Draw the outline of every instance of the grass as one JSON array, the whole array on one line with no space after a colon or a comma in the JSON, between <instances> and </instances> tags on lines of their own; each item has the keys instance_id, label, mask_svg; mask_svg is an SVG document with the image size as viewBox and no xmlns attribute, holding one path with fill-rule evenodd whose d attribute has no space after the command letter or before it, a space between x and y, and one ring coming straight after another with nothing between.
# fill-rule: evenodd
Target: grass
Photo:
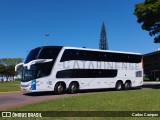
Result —
<instances>
[{"instance_id":1,"label":"grass","mask_svg":"<svg viewBox=\"0 0 160 120\"><path fill-rule=\"evenodd\" d=\"M0 83L0 92L4 92L15 91L20 91L20 81L17 80L15 81L1 82Z\"/></svg>"},{"instance_id":2,"label":"grass","mask_svg":"<svg viewBox=\"0 0 160 120\"><path fill-rule=\"evenodd\" d=\"M160 99L159 95L160 91L159 89L155 89L151 90L139 90L121 91L103 92L92 94L83 94L85 95L71 97L58 99L56 100L51 100L34 104L27 105L11 109L8 110L11 111L59 111L160 111ZM131 119L135 120L140 119L146 120L147 119L149 120L150 118L137 118L139 117L131 118L132 117L127 118L121 117L123 118L117 117L109 117L108 119L123 119L121 120L128 119L126 120ZM87 118L80 117L81 118L76 118L72 117L74 118L57 118L60 119L82 119L86 119ZM87 119L91 120L92 119L103 119L105 120L106 118L101 117L99 118L95 118L97 117L90 118L88 117ZM46 117L42 119L52 119L54 118L49 118ZM153 119L159 119L157 118L159 117L155 118Z\"/></svg>"},{"instance_id":3,"label":"grass","mask_svg":"<svg viewBox=\"0 0 160 120\"><path fill-rule=\"evenodd\" d=\"M90 94L78 96L71 97L67 98L63 98L55 100L52 100L44 102L37 103L15 108L10 110L18 111L22 111L20 110L27 111L160 111L160 100L159 93L160 95L160 90L156 89L152 90L139 90L121 91L103 92L94 94Z\"/></svg>"},{"instance_id":4,"label":"grass","mask_svg":"<svg viewBox=\"0 0 160 120\"><path fill-rule=\"evenodd\" d=\"M59 111L160 111L160 99L159 95L160 93L160 89L153 89L151 90L139 90L119 91L111 91L101 92L93 94L84 94L80 96L68 97L55 100L51 100L43 102L32 104L14 108L12 109L8 109L8 111ZM20 90L20 81L17 81L13 82L6 82L0 83L0 92L13 91L14 91ZM92 120L92 119L105 120L106 118L101 117L99 118L96 117L92 118L86 117L88 118L78 117L66 118L58 117L60 118L48 117L42 118L43 119L61 119L74 120L81 119L81 120L85 119ZM117 117L110 117L106 119L118 119L116 120L123 119L121 120L128 119L126 120L131 119L135 120L139 119L146 120L146 119L150 120L150 118L127 118L121 117L123 118ZM17 117L13 119L17 120ZM28 118L29 120L32 118ZM41 119L41 118L37 118L37 119ZM155 118L153 119L157 119L159 118Z\"/></svg>"}]
</instances>

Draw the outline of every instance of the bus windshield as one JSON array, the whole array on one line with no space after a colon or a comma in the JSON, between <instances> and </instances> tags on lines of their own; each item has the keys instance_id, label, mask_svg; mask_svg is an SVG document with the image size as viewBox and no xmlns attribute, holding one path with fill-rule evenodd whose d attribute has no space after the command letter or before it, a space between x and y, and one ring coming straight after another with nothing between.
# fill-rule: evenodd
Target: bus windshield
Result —
<instances>
[{"instance_id":1,"label":"bus windshield","mask_svg":"<svg viewBox=\"0 0 160 120\"><path fill-rule=\"evenodd\" d=\"M54 47L56 46L51 47L47 46L48 47L41 47L31 50L31 51L27 57L25 61L25 63L27 63L33 60L40 59L51 59L53 60L49 62L39 63L38 63L31 65L30 69L28 69L25 67L23 68L22 77L22 82L27 82L31 80L44 77L50 75L52 69L58 55L62 47Z\"/></svg>"},{"instance_id":2,"label":"bus windshield","mask_svg":"<svg viewBox=\"0 0 160 120\"><path fill-rule=\"evenodd\" d=\"M52 69L52 62L46 62L48 63L44 63L36 64L32 65L30 69L29 70L26 68L24 68L22 74L23 72L22 77L23 75L22 79L22 82L27 82L31 80L47 76L49 75Z\"/></svg>"}]
</instances>

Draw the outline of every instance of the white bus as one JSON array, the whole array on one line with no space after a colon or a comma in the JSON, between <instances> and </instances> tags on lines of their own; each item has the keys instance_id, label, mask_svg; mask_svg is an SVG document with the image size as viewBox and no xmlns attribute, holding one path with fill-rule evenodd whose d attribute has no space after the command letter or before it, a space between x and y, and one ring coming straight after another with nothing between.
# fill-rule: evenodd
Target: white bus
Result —
<instances>
[{"instance_id":1,"label":"white bus","mask_svg":"<svg viewBox=\"0 0 160 120\"><path fill-rule=\"evenodd\" d=\"M15 70L17 70L18 66L23 65L23 68L21 84L21 91L31 92L48 91L53 91L57 94L60 94L67 90L71 93L75 93L79 90L88 89L114 88L118 90L126 89L130 89L131 87L135 87L143 85L143 57L141 54L137 53L122 52L118 51L102 50L83 48L70 47L52 46L45 46L39 47L31 50L26 59L24 63L21 63L15 66Z\"/></svg>"}]
</instances>

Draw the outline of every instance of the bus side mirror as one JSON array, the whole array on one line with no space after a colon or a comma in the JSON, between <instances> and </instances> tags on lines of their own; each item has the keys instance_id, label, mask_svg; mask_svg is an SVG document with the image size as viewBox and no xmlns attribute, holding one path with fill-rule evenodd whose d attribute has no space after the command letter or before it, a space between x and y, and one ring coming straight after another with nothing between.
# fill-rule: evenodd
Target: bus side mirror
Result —
<instances>
[{"instance_id":1,"label":"bus side mirror","mask_svg":"<svg viewBox=\"0 0 160 120\"><path fill-rule=\"evenodd\" d=\"M23 66L27 66L27 69L30 69L30 66L34 64L41 63L50 62L54 59L37 59L39 60L34 60L29 62L29 63Z\"/></svg>"},{"instance_id":2,"label":"bus side mirror","mask_svg":"<svg viewBox=\"0 0 160 120\"><path fill-rule=\"evenodd\" d=\"M16 65L15 68L15 72L16 72L19 66L24 65L24 63L20 63Z\"/></svg>"}]
</instances>

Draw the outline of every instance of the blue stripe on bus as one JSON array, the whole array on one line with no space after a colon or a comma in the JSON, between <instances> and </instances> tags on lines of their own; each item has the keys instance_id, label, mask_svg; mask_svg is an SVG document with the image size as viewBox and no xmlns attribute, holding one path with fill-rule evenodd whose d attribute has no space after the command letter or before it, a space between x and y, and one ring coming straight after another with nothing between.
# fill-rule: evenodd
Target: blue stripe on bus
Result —
<instances>
[{"instance_id":1,"label":"blue stripe on bus","mask_svg":"<svg viewBox=\"0 0 160 120\"><path fill-rule=\"evenodd\" d=\"M31 90L36 90L36 80L32 80L31 83Z\"/></svg>"}]
</instances>

